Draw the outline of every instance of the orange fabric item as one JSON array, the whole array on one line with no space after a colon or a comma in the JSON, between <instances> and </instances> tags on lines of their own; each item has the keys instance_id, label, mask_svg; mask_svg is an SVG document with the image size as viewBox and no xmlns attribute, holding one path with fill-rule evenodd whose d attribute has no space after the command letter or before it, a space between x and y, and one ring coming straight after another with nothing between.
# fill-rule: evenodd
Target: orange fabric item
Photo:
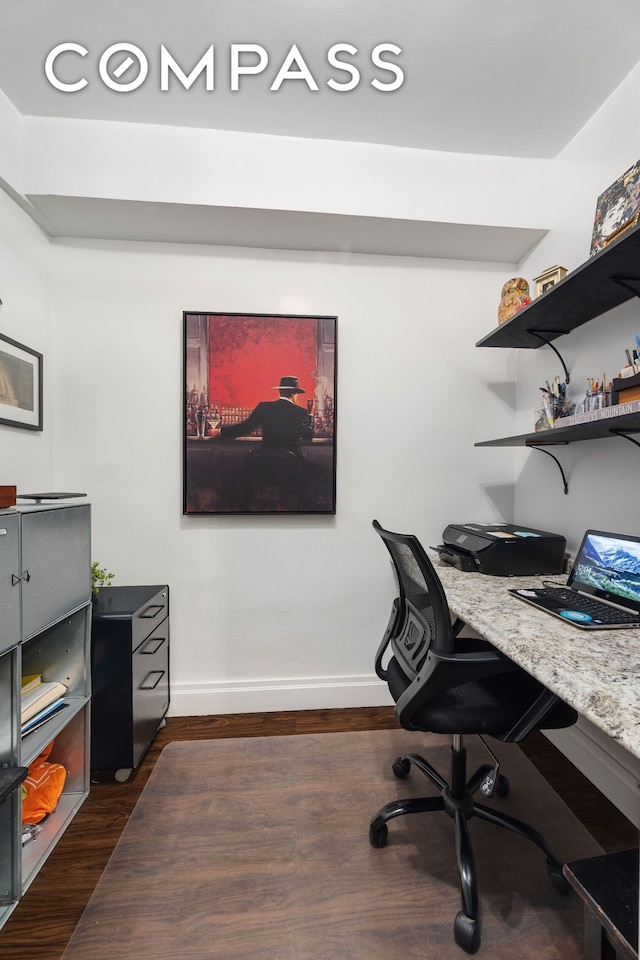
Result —
<instances>
[{"instance_id":1,"label":"orange fabric item","mask_svg":"<svg viewBox=\"0 0 640 960\"><path fill-rule=\"evenodd\" d=\"M22 824L34 824L38 823L55 810L59 797L63 790L67 774L65 768L60 764L48 762L53 746L53 740L29 766L29 772L27 778L23 781Z\"/></svg>"}]
</instances>

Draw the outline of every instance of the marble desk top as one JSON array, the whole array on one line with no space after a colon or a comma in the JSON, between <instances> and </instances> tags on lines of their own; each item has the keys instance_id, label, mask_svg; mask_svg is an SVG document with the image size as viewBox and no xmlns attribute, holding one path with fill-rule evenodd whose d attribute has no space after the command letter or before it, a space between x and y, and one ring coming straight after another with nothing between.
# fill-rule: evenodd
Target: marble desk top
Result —
<instances>
[{"instance_id":1,"label":"marble desk top","mask_svg":"<svg viewBox=\"0 0 640 960\"><path fill-rule=\"evenodd\" d=\"M470 627L535 677L632 754L640 758L640 629L582 631L506 593L508 589L529 586L540 586L543 579L553 579L562 584L567 577L500 577L460 571L441 561L436 551L428 550L428 554L443 584L451 611Z\"/></svg>"}]
</instances>

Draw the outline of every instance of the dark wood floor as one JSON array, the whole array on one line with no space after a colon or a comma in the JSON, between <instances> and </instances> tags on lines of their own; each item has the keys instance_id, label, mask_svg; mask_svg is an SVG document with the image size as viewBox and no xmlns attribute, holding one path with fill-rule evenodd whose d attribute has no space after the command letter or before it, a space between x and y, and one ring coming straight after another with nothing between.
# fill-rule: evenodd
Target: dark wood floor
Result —
<instances>
[{"instance_id":1,"label":"dark wood floor","mask_svg":"<svg viewBox=\"0 0 640 960\"><path fill-rule=\"evenodd\" d=\"M21 902L0 932L0 956L5 960L59 960L162 748L170 741L223 738L289 735L391 728L396 726L392 708L357 708L348 710L322 710L258 714L234 714L211 717L170 718L160 731L140 766L125 784L116 783L111 772L94 773L89 797ZM525 753L603 848L608 853L638 845L638 830L608 801L540 734L532 734L522 746Z\"/></svg>"}]
</instances>

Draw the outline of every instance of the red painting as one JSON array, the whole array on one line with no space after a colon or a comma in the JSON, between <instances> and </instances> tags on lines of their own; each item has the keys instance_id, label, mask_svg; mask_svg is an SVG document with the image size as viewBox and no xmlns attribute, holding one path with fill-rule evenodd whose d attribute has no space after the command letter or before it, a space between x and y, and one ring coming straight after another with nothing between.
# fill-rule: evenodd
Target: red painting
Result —
<instances>
[{"instance_id":1,"label":"red painting","mask_svg":"<svg viewBox=\"0 0 640 960\"><path fill-rule=\"evenodd\" d=\"M275 513L335 513L336 338L336 317L184 313L184 514Z\"/></svg>"}]
</instances>

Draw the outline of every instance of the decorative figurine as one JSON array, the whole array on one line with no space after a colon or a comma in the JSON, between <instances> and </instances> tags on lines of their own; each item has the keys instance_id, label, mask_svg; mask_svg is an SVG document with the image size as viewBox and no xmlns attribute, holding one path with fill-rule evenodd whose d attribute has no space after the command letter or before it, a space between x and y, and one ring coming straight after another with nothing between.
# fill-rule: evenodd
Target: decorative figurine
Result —
<instances>
[{"instance_id":1,"label":"decorative figurine","mask_svg":"<svg viewBox=\"0 0 640 960\"><path fill-rule=\"evenodd\" d=\"M528 280L516 277L509 280L502 286L501 299L498 310L498 321L500 325L510 319L514 314L531 302Z\"/></svg>"}]
</instances>

